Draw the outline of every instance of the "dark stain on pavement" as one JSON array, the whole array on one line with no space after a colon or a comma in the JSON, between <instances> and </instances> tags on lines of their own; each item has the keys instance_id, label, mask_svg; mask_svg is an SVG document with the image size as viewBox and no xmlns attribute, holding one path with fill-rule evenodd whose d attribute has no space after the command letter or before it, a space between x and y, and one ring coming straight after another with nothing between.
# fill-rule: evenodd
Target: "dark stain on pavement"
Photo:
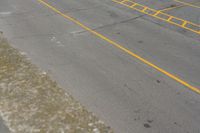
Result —
<instances>
[{"instance_id":1,"label":"dark stain on pavement","mask_svg":"<svg viewBox=\"0 0 200 133\"><path fill-rule=\"evenodd\" d=\"M151 127L148 123L144 123L144 127L147 128L151 128Z\"/></svg>"}]
</instances>

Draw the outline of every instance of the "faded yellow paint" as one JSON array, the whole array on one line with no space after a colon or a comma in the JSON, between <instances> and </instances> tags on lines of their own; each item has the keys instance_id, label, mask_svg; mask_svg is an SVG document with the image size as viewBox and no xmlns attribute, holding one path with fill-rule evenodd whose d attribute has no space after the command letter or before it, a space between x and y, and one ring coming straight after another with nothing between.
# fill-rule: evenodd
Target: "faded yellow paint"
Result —
<instances>
[{"instance_id":1,"label":"faded yellow paint","mask_svg":"<svg viewBox=\"0 0 200 133\"><path fill-rule=\"evenodd\" d=\"M195 5L191 3L188 3L183 1L177 0L172 0L174 1L182 4L188 6L195 8L200 8L200 7ZM195 3L196 3L196 2L195 1Z\"/></svg>"}]
</instances>

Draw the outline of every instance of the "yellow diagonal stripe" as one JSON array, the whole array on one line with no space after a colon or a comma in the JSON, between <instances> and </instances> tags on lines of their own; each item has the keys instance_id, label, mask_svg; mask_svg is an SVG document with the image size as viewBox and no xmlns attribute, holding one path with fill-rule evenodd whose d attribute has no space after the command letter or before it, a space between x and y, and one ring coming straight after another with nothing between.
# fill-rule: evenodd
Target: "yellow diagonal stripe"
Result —
<instances>
[{"instance_id":1,"label":"yellow diagonal stripe","mask_svg":"<svg viewBox=\"0 0 200 133\"><path fill-rule=\"evenodd\" d=\"M156 65L145 59L129 50L116 42L108 38L100 33L97 32L88 27L74 18L70 16L63 13L57 9L46 2L42 0L38 0L38 1L52 10L65 18L73 22L78 25L84 29L88 31L94 35L104 40L110 44L111 44L117 48L130 55L133 57L137 58L139 60L145 64L151 67L167 76L181 84L187 87L191 90L199 94L200 94L200 89L197 88L191 85L185 81L178 77L170 73Z\"/></svg>"}]
</instances>

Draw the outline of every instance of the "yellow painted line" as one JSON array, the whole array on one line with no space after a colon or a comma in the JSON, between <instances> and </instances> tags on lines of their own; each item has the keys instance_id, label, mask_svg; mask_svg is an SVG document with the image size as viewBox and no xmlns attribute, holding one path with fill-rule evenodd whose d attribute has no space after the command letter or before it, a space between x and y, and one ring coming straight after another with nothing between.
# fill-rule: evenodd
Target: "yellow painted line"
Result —
<instances>
[{"instance_id":1,"label":"yellow painted line","mask_svg":"<svg viewBox=\"0 0 200 133\"><path fill-rule=\"evenodd\" d=\"M186 6L184 5L178 5L180 6L176 6L167 8L160 10L158 10L162 12L172 10L178 8Z\"/></svg>"},{"instance_id":2,"label":"yellow painted line","mask_svg":"<svg viewBox=\"0 0 200 133\"><path fill-rule=\"evenodd\" d=\"M197 6L190 3L185 2L178 0L172 0L179 3L180 3L184 5L190 6L196 8L200 8L200 6Z\"/></svg>"},{"instance_id":3,"label":"yellow painted line","mask_svg":"<svg viewBox=\"0 0 200 133\"><path fill-rule=\"evenodd\" d=\"M181 3L182 4L177 6L166 8L158 11L162 11L162 12L171 10L182 7L189 6L191 6L187 4L195 4L200 2L192 2L194 3L189 3L185 4ZM180 3L179 1L178 3Z\"/></svg>"},{"instance_id":4,"label":"yellow painted line","mask_svg":"<svg viewBox=\"0 0 200 133\"><path fill-rule=\"evenodd\" d=\"M166 22L171 24L182 28L188 30L197 34L200 34L200 25L196 24L186 20L170 15L159 10L156 10L140 4L132 1L130 0L112 0L112 1L125 6L129 8L133 9L139 12L146 14L150 16ZM154 14L153 14L146 11L150 10L154 12ZM138 6L142 7L142 9L139 9L135 7ZM165 18L158 15L163 15L167 17L169 18ZM129 2L129 4L126 3ZM132 4L132 5L130 4L131 2ZM183 24L184 22L184 26ZM179 22L176 22L177 21ZM182 23L179 23L180 22Z\"/></svg>"},{"instance_id":5,"label":"yellow painted line","mask_svg":"<svg viewBox=\"0 0 200 133\"><path fill-rule=\"evenodd\" d=\"M191 90L199 94L200 94L200 89L191 85L178 77L170 73L154 64L138 55L129 50L116 42L108 38L100 33L99 33L94 30L93 30L85 25L74 18L68 15L63 13L57 9L46 2L42 0L38 0L38 2L42 3L44 5L60 15L69 20L73 22L89 32L105 41L119 49L135 58L139 60L145 64L151 67L160 72L176 81L181 84L187 87Z\"/></svg>"}]
</instances>

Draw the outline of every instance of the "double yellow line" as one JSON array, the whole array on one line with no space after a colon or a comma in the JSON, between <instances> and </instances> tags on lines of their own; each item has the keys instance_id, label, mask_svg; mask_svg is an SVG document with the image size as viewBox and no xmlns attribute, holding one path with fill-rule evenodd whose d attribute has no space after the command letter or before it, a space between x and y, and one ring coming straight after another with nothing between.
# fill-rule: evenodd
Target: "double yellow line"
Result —
<instances>
[{"instance_id":1,"label":"double yellow line","mask_svg":"<svg viewBox=\"0 0 200 133\"><path fill-rule=\"evenodd\" d=\"M145 64L151 67L164 74L173 79L179 83L187 87L191 90L199 94L200 94L200 89L197 88L193 86L176 76L168 72L154 64L138 55L129 50L116 42L97 32L88 27L74 18L70 16L65 14L60 11L43 0L37 0L41 3L55 12L67 19L73 22L78 25L84 29L88 31L94 35L104 40L110 44L114 46L119 49L135 58L136 58Z\"/></svg>"},{"instance_id":2,"label":"double yellow line","mask_svg":"<svg viewBox=\"0 0 200 133\"><path fill-rule=\"evenodd\" d=\"M175 25L184 29L186 29L197 34L200 34L200 25L193 23L177 17L170 15L165 13L160 10L156 10L140 4L132 1L133 0L112 0L112 1L125 6L129 8L133 9L139 12L146 14L150 16L158 19L164 21L173 25Z\"/></svg>"}]
</instances>

